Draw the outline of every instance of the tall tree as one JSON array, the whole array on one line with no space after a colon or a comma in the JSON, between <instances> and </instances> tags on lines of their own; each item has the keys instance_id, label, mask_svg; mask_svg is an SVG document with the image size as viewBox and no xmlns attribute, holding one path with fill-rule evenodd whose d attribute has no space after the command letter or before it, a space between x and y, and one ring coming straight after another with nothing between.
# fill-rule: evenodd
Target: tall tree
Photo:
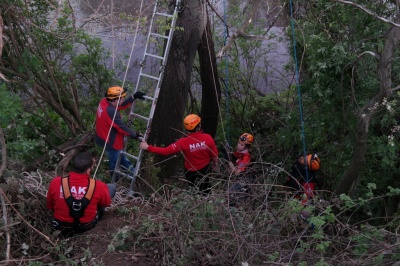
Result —
<instances>
[{"instance_id":1,"label":"tall tree","mask_svg":"<svg viewBox=\"0 0 400 266\"><path fill-rule=\"evenodd\" d=\"M216 83L218 83L215 60L215 56L210 58L209 54L213 55L212 46L212 38L210 33L210 29L206 30L207 20L206 2L201 0L195 0L191 1L183 1L183 8L179 15L176 26L183 29L182 31L178 30L174 34L162 84L149 138L149 143L157 145L168 145L173 142L184 134L182 123L188 103L188 97L190 89L190 82L193 65L199 47L202 59L207 60L202 66L206 68L205 63L209 66L213 65L215 71L213 75L208 75L210 72L204 70L207 77L202 76L203 84L203 100L208 101L203 105L207 105L211 113L204 111L205 119L203 125L208 128L215 133L216 129L218 113L216 113L220 93ZM169 177L177 170L179 159L171 159L168 164L164 164L162 172L162 177Z\"/></svg>"},{"instance_id":2,"label":"tall tree","mask_svg":"<svg viewBox=\"0 0 400 266\"><path fill-rule=\"evenodd\" d=\"M325 187L338 193L366 193L368 189L367 183L374 183L383 191L390 185L398 185L396 169L398 162L397 153L400 147L393 133L398 121L396 116L398 96L393 93L400 80L397 70L400 64L395 59L398 55L399 27L399 2L381 1L349 1L343 0L327 1L301 1L301 7L297 11L298 19L295 25L299 30L296 36L297 51L303 52L300 58L304 59L301 66L301 87L302 91L306 139L309 149L321 151L326 163L321 167L332 187Z\"/></svg>"},{"instance_id":3,"label":"tall tree","mask_svg":"<svg viewBox=\"0 0 400 266\"><path fill-rule=\"evenodd\" d=\"M207 14L207 25L205 29L199 45L198 50L200 65L200 75L202 87L201 116L204 131L215 137L217 129L220 107L221 89L218 76L218 71L216 61L216 56L214 48L214 43L213 41L209 17Z\"/></svg>"},{"instance_id":4,"label":"tall tree","mask_svg":"<svg viewBox=\"0 0 400 266\"><path fill-rule=\"evenodd\" d=\"M393 90L392 86L393 82L392 75L393 68L392 63L395 59L395 55L398 49L400 38L400 1L396 0L395 3L397 7L394 20L393 22L385 18L385 22L390 24L391 26L389 30L385 35L385 41L382 51L366 51L359 55L359 58L363 56L373 56L376 61L376 69L379 82L379 89L374 96L363 105L358 112L357 117L356 140L354 146L354 150L350 165L345 172L343 178L340 183L335 192L339 194L342 193L349 193L352 189L354 184L359 178L360 169L363 165L365 161L365 156L367 147L368 135L370 124L370 120L374 118L385 106L381 105L385 101L390 100ZM359 9L370 14L374 13L366 8L356 5ZM341 2L347 4L355 4L351 2L338 0L337 2ZM380 18L376 14L375 17Z\"/></svg>"},{"instance_id":5,"label":"tall tree","mask_svg":"<svg viewBox=\"0 0 400 266\"><path fill-rule=\"evenodd\" d=\"M42 161L48 159L49 149L54 149L58 152L64 152L64 148L75 144L75 139L88 130L88 126L93 119L95 106L89 103L100 94L99 89L105 87L111 81L112 73L103 65L106 54L101 46L100 40L91 38L76 26L75 19L69 4L64 6L61 2L53 1L43 1L25 2L10 0L0 1L0 15L3 20L2 36L4 41L2 45L3 53L1 54L0 71L7 81L7 89L21 96L24 100L24 113L20 116L22 122L25 118L27 126L31 128L32 139L43 136L41 142L46 144L38 150L46 151ZM55 19L49 19L49 14L53 14ZM38 153L34 153L32 157L37 159ZM41 161L35 161L35 166Z\"/></svg>"}]
</instances>

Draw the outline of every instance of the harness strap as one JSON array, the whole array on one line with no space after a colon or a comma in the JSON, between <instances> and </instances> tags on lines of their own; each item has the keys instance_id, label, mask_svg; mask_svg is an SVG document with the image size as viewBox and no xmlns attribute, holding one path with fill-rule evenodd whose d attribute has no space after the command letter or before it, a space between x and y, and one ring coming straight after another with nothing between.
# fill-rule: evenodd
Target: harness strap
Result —
<instances>
[{"instance_id":1,"label":"harness strap","mask_svg":"<svg viewBox=\"0 0 400 266\"><path fill-rule=\"evenodd\" d=\"M79 200L75 199L72 195L70 190L69 181L69 177L63 177L62 180L62 187L64 198L70 210L70 216L75 219L74 220L74 225L76 226L80 225L80 218L84 216L84 212L86 208L89 204L93 196L96 184L96 180L90 178L88 182L88 185L87 190L83 198Z\"/></svg>"}]
</instances>

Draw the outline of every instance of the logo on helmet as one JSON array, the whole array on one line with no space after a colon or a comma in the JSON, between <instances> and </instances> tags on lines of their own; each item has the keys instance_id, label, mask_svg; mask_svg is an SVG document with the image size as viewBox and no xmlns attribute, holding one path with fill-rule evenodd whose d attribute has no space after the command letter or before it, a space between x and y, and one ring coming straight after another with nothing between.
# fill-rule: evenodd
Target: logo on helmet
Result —
<instances>
[{"instance_id":1,"label":"logo on helmet","mask_svg":"<svg viewBox=\"0 0 400 266\"><path fill-rule=\"evenodd\" d=\"M306 161L308 169L312 170L310 171L315 171L319 169L320 167L320 159L317 154L308 154L306 157Z\"/></svg>"},{"instance_id":2,"label":"logo on helmet","mask_svg":"<svg viewBox=\"0 0 400 266\"><path fill-rule=\"evenodd\" d=\"M187 116L186 116L183 122L184 124L185 129L189 131L194 130L199 123L201 122L201 118L197 115L195 114L191 114Z\"/></svg>"},{"instance_id":3,"label":"logo on helmet","mask_svg":"<svg viewBox=\"0 0 400 266\"><path fill-rule=\"evenodd\" d=\"M125 97L127 93L126 92L127 90L119 86L112 86L107 89L107 91L105 97L111 100L114 99L121 97Z\"/></svg>"}]
</instances>

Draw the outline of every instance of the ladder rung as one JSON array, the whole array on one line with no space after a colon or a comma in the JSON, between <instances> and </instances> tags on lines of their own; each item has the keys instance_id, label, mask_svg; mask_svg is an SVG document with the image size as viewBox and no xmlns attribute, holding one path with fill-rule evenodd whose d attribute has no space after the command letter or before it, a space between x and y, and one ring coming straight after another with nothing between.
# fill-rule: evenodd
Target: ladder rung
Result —
<instances>
[{"instance_id":1,"label":"ladder rung","mask_svg":"<svg viewBox=\"0 0 400 266\"><path fill-rule=\"evenodd\" d=\"M154 97L149 96L145 95L143 97L144 99L154 101Z\"/></svg>"},{"instance_id":2,"label":"ladder rung","mask_svg":"<svg viewBox=\"0 0 400 266\"><path fill-rule=\"evenodd\" d=\"M175 16L170 14L157 12L154 14L158 15L172 18Z\"/></svg>"},{"instance_id":3,"label":"ladder rung","mask_svg":"<svg viewBox=\"0 0 400 266\"><path fill-rule=\"evenodd\" d=\"M160 59L160 60L164 60L164 57L152 54L148 53L145 53L145 55Z\"/></svg>"},{"instance_id":4,"label":"ladder rung","mask_svg":"<svg viewBox=\"0 0 400 266\"><path fill-rule=\"evenodd\" d=\"M155 33L151 33L152 36L159 37L167 39L170 37L166 35L163 35Z\"/></svg>"},{"instance_id":5,"label":"ladder rung","mask_svg":"<svg viewBox=\"0 0 400 266\"><path fill-rule=\"evenodd\" d=\"M159 80L159 77L153 76L146 74L142 73L139 75L143 76L157 80Z\"/></svg>"},{"instance_id":6,"label":"ladder rung","mask_svg":"<svg viewBox=\"0 0 400 266\"><path fill-rule=\"evenodd\" d=\"M118 174L126 177L130 179L133 179L132 176L129 175L121 171L118 171L114 170L114 172Z\"/></svg>"},{"instance_id":7,"label":"ladder rung","mask_svg":"<svg viewBox=\"0 0 400 266\"><path fill-rule=\"evenodd\" d=\"M149 120L149 118L135 113L132 113L129 115L140 118L147 121Z\"/></svg>"},{"instance_id":8,"label":"ladder rung","mask_svg":"<svg viewBox=\"0 0 400 266\"><path fill-rule=\"evenodd\" d=\"M138 158L138 157L135 156L126 152L127 151L121 151L121 153L127 156L136 160L137 162Z\"/></svg>"}]
</instances>

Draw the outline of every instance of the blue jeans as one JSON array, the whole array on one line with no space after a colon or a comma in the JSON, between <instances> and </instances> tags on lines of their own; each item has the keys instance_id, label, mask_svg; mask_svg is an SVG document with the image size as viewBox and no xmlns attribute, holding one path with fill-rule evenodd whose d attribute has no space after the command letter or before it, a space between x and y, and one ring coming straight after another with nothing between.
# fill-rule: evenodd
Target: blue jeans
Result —
<instances>
[{"instance_id":1,"label":"blue jeans","mask_svg":"<svg viewBox=\"0 0 400 266\"><path fill-rule=\"evenodd\" d=\"M112 176L113 176L116 164L121 150L109 149L105 149L109 162L109 168L111 175ZM129 172L127 174L132 177L133 177L134 167L131 161L127 159L125 155L122 155L120 163L120 171L127 172ZM117 175L117 180L119 179Z\"/></svg>"}]
</instances>

